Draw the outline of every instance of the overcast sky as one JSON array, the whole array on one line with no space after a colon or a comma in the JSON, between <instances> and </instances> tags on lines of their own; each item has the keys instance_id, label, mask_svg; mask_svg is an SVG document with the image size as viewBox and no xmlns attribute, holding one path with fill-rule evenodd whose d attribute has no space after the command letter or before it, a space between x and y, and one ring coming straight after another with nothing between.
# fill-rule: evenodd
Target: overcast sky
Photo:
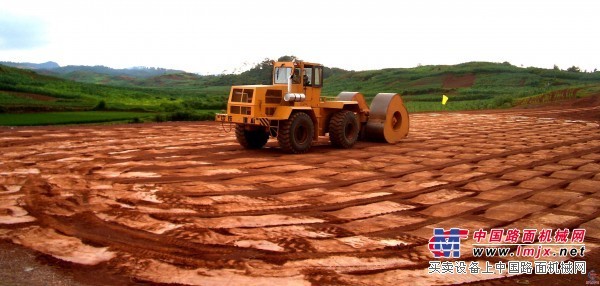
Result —
<instances>
[{"instance_id":1,"label":"overcast sky","mask_svg":"<svg viewBox=\"0 0 600 286\"><path fill-rule=\"evenodd\" d=\"M49 1L15 0L0 0L0 61L31 62L55 61L62 65L103 65L116 68L140 66L173 68L203 74L231 71L247 63L255 63L267 58L276 58L283 55L295 55L304 60L347 69L361 70L436 64L455 64L470 61L508 62L517 65L551 68L555 64L564 69L574 65L586 70L600 69L600 1L589 0L539 1L489 0L485 1L439 0L386 1L372 0L319 1L313 0L291 1L287 0L149 1L118 0L78 1L55 0Z\"/></svg>"}]
</instances>

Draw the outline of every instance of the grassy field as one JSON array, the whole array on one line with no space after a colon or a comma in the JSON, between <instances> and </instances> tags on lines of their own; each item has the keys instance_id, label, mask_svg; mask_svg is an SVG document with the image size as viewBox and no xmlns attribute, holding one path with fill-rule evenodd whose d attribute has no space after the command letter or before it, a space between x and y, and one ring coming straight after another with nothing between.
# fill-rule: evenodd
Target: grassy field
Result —
<instances>
[{"instance_id":1,"label":"grassy field","mask_svg":"<svg viewBox=\"0 0 600 286\"><path fill-rule=\"evenodd\" d=\"M48 112L32 113L6 114L0 114L0 125L15 126L55 125L111 122L119 121L122 122L139 122L145 119L149 119L155 115L151 113L133 112L97 111L81 111L79 112Z\"/></svg>"}]
</instances>

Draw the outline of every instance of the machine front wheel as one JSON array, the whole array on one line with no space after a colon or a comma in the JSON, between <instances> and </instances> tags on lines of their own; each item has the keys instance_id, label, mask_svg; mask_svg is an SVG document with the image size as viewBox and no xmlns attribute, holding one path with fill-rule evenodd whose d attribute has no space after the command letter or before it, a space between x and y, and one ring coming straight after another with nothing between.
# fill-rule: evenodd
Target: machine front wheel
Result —
<instances>
[{"instance_id":1,"label":"machine front wheel","mask_svg":"<svg viewBox=\"0 0 600 286\"><path fill-rule=\"evenodd\" d=\"M237 124L235 130L236 138L240 145L247 149L259 149L263 147L267 142L269 138L269 133L261 128L252 129L248 129L242 124Z\"/></svg>"},{"instance_id":2,"label":"machine front wheel","mask_svg":"<svg viewBox=\"0 0 600 286\"><path fill-rule=\"evenodd\" d=\"M314 135L314 125L310 116L303 112L299 112L292 114L288 120L282 122L280 128L278 136L278 141L280 146L285 152L298 154L307 152L311 147Z\"/></svg>"}]
</instances>

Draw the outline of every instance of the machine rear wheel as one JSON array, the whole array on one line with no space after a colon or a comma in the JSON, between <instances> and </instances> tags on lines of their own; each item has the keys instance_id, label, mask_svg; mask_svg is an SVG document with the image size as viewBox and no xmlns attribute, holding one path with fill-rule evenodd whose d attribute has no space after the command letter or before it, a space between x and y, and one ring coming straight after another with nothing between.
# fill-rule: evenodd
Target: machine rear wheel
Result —
<instances>
[{"instance_id":1,"label":"machine rear wheel","mask_svg":"<svg viewBox=\"0 0 600 286\"><path fill-rule=\"evenodd\" d=\"M307 152L311 147L314 135L314 125L309 115L302 112L296 112L287 120L282 122L280 128L278 135L278 141L280 146L285 152L298 154Z\"/></svg>"},{"instance_id":2,"label":"machine rear wheel","mask_svg":"<svg viewBox=\"0 0 600 286\"><path fill-rule=\"evenodd\" d=\"M251 130L247 130L243 124L237 124L235 130L236 138L240 145L247 149L259 149L263 147L267 142L269 138L269 133L261 128Z\"/></svg>"},{"instance_id":3,"label":"machine rear wheel","mask_svg":"<svg viewBox=\"0 0 600 286\"><path fill-rule=\"evenodd\" d=\"M357 140L359 135L360 130L359 126L358 119L355 113L347 110L342 110L335 113L332 117L329 123L329 134L330 140L333 146L346 149L353 147Z\"/></svg>"}]
</instances>

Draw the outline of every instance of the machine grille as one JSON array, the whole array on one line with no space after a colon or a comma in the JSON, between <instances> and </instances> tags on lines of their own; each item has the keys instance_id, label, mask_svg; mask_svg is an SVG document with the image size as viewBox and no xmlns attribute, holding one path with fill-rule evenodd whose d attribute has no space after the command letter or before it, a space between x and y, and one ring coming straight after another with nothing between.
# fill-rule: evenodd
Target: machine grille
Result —
<instances>
[{"instance_id":1,"label":"machine grille","mask_svg":"<svg viewBox=\"0 0 600 286\"><path fill-rule=\"evenodd\" d=\"M246 103L250 103L252 102L254 90L252 89L234 89L232 94L231 101L233 102Z\"/></svg>"},{"instance_id":2,"label":"machine grille","mask_svg":"<svg viewBox=\"0 0 600 286\"><path fill-rule=\"evenodd\" d=\"M251 107L241 106L237 106L231 105L230 108L229 113L234 114L240 114L247 115L251 115L251 111L252 111Z\"/></svg>"},{"instance_id":3,"label":"machine grille","mask_svg":"<svg viewBox=\"0 0 600 286\"><path fill-rule=\"evenodd\" d=\"M275 112L276 108L274 107L267 107L269 108L265 108L265 115L268 116L273 116Z\"/></svg>"},{"instance_id":4,"label":"machine grille","mask_svg":"<svg viewBox=\"0 0 600 286\"><path fill-rule=\"evenodd\" d=\"M280 90L267 90L265 96L265 102L268 104L277 104L281 103L282 99L282 91Z\"/></svg>"}]
</instances>

